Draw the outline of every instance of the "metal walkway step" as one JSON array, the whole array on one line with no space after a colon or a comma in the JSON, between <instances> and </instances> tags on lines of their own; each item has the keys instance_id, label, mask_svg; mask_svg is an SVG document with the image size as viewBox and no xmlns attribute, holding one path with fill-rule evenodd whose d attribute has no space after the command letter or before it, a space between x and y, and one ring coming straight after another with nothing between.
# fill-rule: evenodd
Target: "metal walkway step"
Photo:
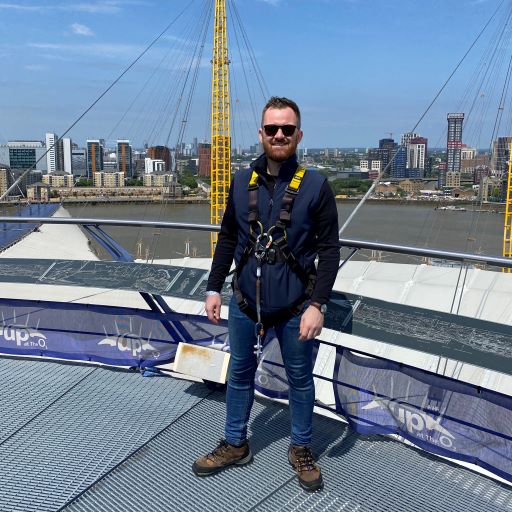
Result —
<instances>
[{"instance_id":1,"label":"metal walkway step","mask_svg":"<svg viewBox=\"0 0 512 512\"><path fill-rule=\"evenodd\" d=\"M0 511L44 512L57 510L123 460L208 394L205 386L163 377L142 378L139 373L44 362L0 360L0 387L1 391L0 414L2 421L0 448Z\"/></svg>"},{"instance_id":2,"label":"metal walkway step","mask_svg":"<svg viewBox=\"0 0 512 512\"><path fill-rule=\"evenodd\" d=\"M253 463L244 467L235 467L209 478L195 478L190 466L197 456L211 450L221 436L225 413L223 395L216 394L192 408L141 450L63 510L67 512L159 510L164 511L186 510L191 511L335 511L353 512L410 511L455 512L512 510L512 490L494 481L428 454L380 436L358 436L342 423L315 415L314 421L315 437L314 451L320 455L320 463L325 481L323 492L309 494L301 490L286 458L289 432L288 409L276 403L256 400L250 424L251 447L255 457Z\"/></svg>"}]
</instances>

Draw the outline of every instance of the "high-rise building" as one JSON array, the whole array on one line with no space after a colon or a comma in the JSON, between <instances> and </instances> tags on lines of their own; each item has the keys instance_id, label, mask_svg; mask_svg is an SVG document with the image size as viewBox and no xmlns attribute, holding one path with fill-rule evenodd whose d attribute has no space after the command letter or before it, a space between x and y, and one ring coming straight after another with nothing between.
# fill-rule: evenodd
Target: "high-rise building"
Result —
<instances>
[{"instance_id":1,"label":"high-rise building","mask_svg":"<svg viewBox=\"0 0 512 512\"><path fill-rule=\"evenodd\" d=\"M402 146L407 146L409 142L413 139L420 137L420 135L416 133L412 132L409 132L402 134L400 142L401 147Z\"/></svg>"},{"instance_id":2,"label":"high-rise building","mask_svg":"<svg viewBox=\"0 0 512 512\"><path fill-rule=\"evenodd\" d=\"M66 172L70 174L72 173L72 142L70 138L63 138L59 139L55 133L46 133L46 148L47 152L46 156L48 172L50 173L57 172Z\"/></svg>"},{"instance_id":3,"label":"high-rise building","mask_svg":"<svg viewBox=\"0 0 512 512\"><path fill-rule=\"evenodd\" d=\"M62 138L59 142L60 150L60 154L62 158L61 166L62 165L61 170L66 173L71 174L73 173L73 144L71 138Z\"/></svg>"},{"instance_id":4,"label":"high-rise building","mask_svg":"<svg viewBox=\"0 0 512 512\"><path fill-rule=\"evenodd\" d=\"M407 177L406 169L407 165L407 150L406 146L401 145L392 151L392 160L390 176L397 179L402 179Z\"/></svg>"},{"instance_id":5,"label":"high-rise building","mask_svg":"<svg viewBox=\"0 0 512 512\"><path fill-rule=\"evenodd\" d=\"M498 137L493 143L493 148L491 162L491 170L492 176L498 180L499 184L499 188L498 201L502 202L506 200L508 184L508 173L510 157L510 145L512 142L512 137L508 136L506 137Z\"/></svg>"},{"instance_id":6,"label":"high-rise building","mask_svg":"<svg viewBox=\"0 0 512 512\"><path fill-rule=\"evenodd\" d=\"M47 161L44 157L46 150L45 144L41 141L25 140L18 140L14 141L10 141L5 145L0 146L0 162L8 166L12 169L26 170L35 167L36 170L46 171L47 167Z\"/></svg>"},{"instance_id":7,"label":"high-rise building","mask_svg":"<svg viewBox=\"0 0 512 512\"><path fill-rule=\"evenodd\" d=\"M55 172L59 170L58 143L58 136L54 133L46 133L45 137L46 143L47 155L46 153L47 165L47 169L49 173Z\"/></svg>"},{"instance_id":8,"label":"high-rise building","mask_svg":"<svg viewBox=\"0 0 512 512\"><path fill-rule=\"evenodd\" d=\"M71 153L72 163L72 173L76 176L87 176L87 166L86 149L80 148L72 149L72 155Z\"/></svg>"},{"instance_id":9,"label":"high-rise building","mask_svg":"<svg viewBox=\"0 0 512 512\"><path fill-rule=\"evenodd\" d=\"M393 160L391 166L391 171L389 174L392 178L401 179L412 177L407 172L407 158L408 160L407 149L410 141L419 137L418 133L409 132L403 134L400 138L400 145L391 150L391 157ZM390 142L384 142L394 140L392 139L381 139L385 144L390 144ZM416 177L415 173L412 174Z\"/></svg>"},{"instance_id":10,"label":"high-rise building","mask_svg":"<svg viewBox=\"0 0 512 512\"><path fill-rule=\"evenodd\" d=\"M94 181L94 177L96 172L102 171L104 166L103 161L104 143L103 139L94 139L90 140L87 140L87 175L90 179Z\"/></svg>"},{"instance_id":11,"label":"high-rise building","mask_svg":"<svg viewBox=\"0 0 512 512\"><path fill-rule=\"evenodd\" d=\"M132 178L134 174L133 170L133 166L132 147L128 140L117 140L117 171L124 173L125 177Z\"/></svg>"},{"instance_id":12,"label":"high-rise building","mask_svg":"<svg viewBox=\"0 0 512 512\"><path fill-rule=\"evenodd\" d=\"M172 169L172 160L171 153L168 147L164 146L154 146L148 148L146 152L146 157L155 160L164 160L166 168L166 172L170 172Z\"/></svg>"},{"instance_id":13,"label":"high-rise building","mask_svg":"<svg viewBox=\"0 0 512 512\"><path fill-rule=\"evenodd\" d=\"M424 171L425 169L425 163L427 152L427 148L428 140L423 137L417 137L409 140L407 147L407 168L412 169L418 169Z\"/></svg>"},{"instance_id":14,"label":"high-rise building","mask_svg":"<svg viewBox=\"0 0 512 512\"><path fill-rule=\"evenodd\" d=\"M501 179L508 174L508 163L510 155L510 145L512 142L512 137L509 136L505 137L499 137L494 141L492 146L491 167L492 174L499 179Z\"/></svg>"},{"instance_id":15,"label":"high-rise building","mask_svg":"<svg viewBox=\"0 0 512 512\"><path fill-rule=\"evenodd\" d=\"M388 165L394 153L393 152L397 147L397 143L391 138L384 139L379 139L379 148L381 155L382 169L385 169L387 174L390 174L391 170L390 168L386 168Z\"/></svg>"},{"instance_id":16,"label":"high-rise building","mask_svg":"<svg viewBox=\"0 0 512 512\"><path fill-rule=\"evenodd\" d=\"M462 137L462 130L464 117L464 113L449 113L447 116L448 125L447 142L447 163L446 172L461 172L461 159ZM444 186L446 183L446 173L440 173L439 185Z\"/></svg>"},{"instance_id":17,"label":"high-rise building","mask_svg":"<svg viewBox=\"0 0 512 512\"><path fill-rule=\"evenodd\" d=\"M199 169L198 174L200 176L210 176L211 172L211 144L207 143L200 143L198 146L198 161L199 161L198 165Z\"/></svg>"}]
</instances>

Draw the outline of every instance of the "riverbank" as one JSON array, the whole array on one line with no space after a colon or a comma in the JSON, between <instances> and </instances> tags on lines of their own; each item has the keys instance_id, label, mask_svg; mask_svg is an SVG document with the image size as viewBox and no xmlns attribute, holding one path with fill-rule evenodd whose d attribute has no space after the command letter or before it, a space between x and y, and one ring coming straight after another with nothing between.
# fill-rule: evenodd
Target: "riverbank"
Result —
<instances>
[{"instance_id":1,"label":"riverbank","mask_svg":"<svg viewBox=\"0 0 512 512\"><path fill-rule=\"evenodd\" d=\"M150 197L146 196L125 197L107 196L88 196L81 197L51 198L50 203L60 203L64 205L100 205L117 204L121 205L126 204L175 204L180 205L193 204L210 205L210 199L202 197L192 196L177 198L163 198L159 196ZM383 198L368 198L365 203L371 204L412 207L419 206L430 206L434 209L439 209L445 206L455 206L463 208L470 211L476 211L498 213L505 213L506 204L502 203L479 203L474 201L447 199L439 199L435 200L423 199ZM356 204L360 202L361 198L336 198L336 204ZM30 202L25 199L21 199L18 201L1 201L0 205L9 206L14 206L18 204L26 204Z\"/></svg>"}]
</instances>

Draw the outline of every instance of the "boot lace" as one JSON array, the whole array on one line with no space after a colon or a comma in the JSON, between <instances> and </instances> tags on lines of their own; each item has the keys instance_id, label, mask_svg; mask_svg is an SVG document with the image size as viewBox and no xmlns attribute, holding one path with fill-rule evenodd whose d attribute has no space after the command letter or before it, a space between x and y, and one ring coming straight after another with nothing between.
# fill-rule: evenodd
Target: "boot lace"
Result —
<instances>
[{"instance_id":1,"label":"boot lace","mask_svg":"<svg viewBox=\"0 0 512 512\"><path fill-rule=\"evenodd\" d=\"M295 450L296 464L296 468L298 472L309 471L313 470L317 468L314 458L311 451L309 447L302 447Z\"/></svg>"},{"instance_id":2,"label":"boot lace","mask_svg":"<svg viewBox=\"0 0 512 512\"><path fill-rule=\"evenodd\" d=\"M218 445L212 452L207 454L207 458L215 462L216 462L223 459L225 454L229 451L230 445L223 439L221 439Z\"/></svg>"}]
</instances>

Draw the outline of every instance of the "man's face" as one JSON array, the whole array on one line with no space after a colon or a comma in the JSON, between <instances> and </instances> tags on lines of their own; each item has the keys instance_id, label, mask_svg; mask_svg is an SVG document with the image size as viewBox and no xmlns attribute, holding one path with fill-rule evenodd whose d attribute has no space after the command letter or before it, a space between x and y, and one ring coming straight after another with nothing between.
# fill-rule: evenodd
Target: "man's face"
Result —
<instances>
[{"instance_id":1,"label":"man's face","mask_svg":"<svg viewBox=\"0 0 512 512\"><path fill-rule=\"evenodd\" d=\"M301 141L303 134L301 130L297 128L292 135L286 136L280 128L275 135L266 135L264 128L259 128L259 139L263 146L266 156L270 159L276 162L284 162L295 154L297 146ZM271 108L267 109L263 117L263 127L269 125L283 126L288 125L297 126L297 118L295 112L289 107L281 109Z\"/></svg>"}]
</instances>

